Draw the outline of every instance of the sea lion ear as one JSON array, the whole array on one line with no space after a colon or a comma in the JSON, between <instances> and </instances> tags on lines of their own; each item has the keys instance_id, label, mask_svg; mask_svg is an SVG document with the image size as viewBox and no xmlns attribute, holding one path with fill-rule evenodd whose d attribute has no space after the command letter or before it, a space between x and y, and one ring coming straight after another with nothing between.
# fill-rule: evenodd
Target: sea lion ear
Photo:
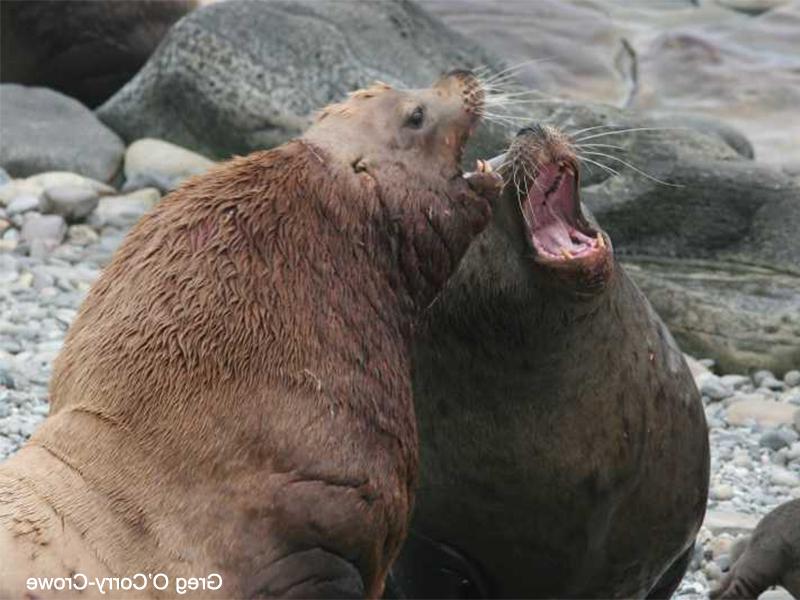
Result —
<instances>
[{"instance_id":1,"label":"sea lion ear","mask_svg":"<svg viewBox=\"0 0 800 600\"><path fill-rule=\"evenodd\" d=\"M367 160L363 157L359 157L350 163L354 172L357 173L367 172L369 165Z\"/></svg>"}]
</instances>

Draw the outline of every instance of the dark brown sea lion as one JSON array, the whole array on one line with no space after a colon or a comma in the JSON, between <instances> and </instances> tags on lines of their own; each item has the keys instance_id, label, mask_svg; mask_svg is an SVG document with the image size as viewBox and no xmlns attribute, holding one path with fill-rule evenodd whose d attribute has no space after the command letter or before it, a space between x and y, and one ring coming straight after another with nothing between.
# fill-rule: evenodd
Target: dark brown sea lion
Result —
<instances>
[{"instance_id":1,"label":"dark brown sea lion","mask_svg":"<svg viewBox=\"0 0 800 600\"><path fill-rule=\"evenodd\" d=\"M579 200L579 164L568 137L551 128L539 126L522 130L512 144L502 169L507 182L490 226L474 242L457 271L427 315L414 347L414 397L421 443L420 483L409 542L393 570L398 587L409 597L621 597L668 596L682 576L705 511L710 455L701 399L680 350L661 321L615 259L608 235L584 218Z\"/></svg>"},{"instance_id":2,"label":"dark brown sea lion","mask_svg":"<svg viewBox=\"0 0 800 600\"><path fill-rule=\"evenodd\" d=\"M79 100L90 107L96 107L131 79L146 61L174 22L198 5L197 0L115 0L111 1L81 0L1 0L0 5L0 81L53 88Z\"/></svg>"},{"instance_id":3,"label":"dark brown sea lion","mask_svg":"<svg viewBox=\"0 0 800 600\"><path fill-rule=\"evenodd\" d=\"M744 551L723 579L719 587L710 594L711 599L755 599L768 588L780 584L796 598L800 598L800 498L782 504L765 516L758 524Z\"/></svg>"},{"instance_id":4,"label":"dark brown sea lion","mask_svg":"<svg viewBox=\"0 0 800 600\"><path fill-rule=\"evenodd\" d=\"M430 304L474 237L489 221L489 195L499 193L501 178L485 172L465 178L458 167L463 146L478 119L484 95L473 75L459 70L426 90L401 91L382 84L354 93L348 101L327 108L301 140L231 161L189 182L161 202L135 226L85 300L53 369L51 414L25 447L0 468L0 597L22 597L28 577L69 577L76 572L100 578L165 573L171 581L215 573L223 583L211 594L223 597L377 597L406 532L417 474L417 439L411 387L410 332L418 310ZM152 581L134 591L140 596L158 595Z\"/></svg>"}]
</instances>

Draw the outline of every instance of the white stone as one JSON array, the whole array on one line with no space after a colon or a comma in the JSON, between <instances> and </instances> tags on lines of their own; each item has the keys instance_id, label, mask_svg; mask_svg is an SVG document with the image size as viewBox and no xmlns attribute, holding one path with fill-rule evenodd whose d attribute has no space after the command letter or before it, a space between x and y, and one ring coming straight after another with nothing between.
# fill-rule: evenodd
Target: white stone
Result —
<instances>
[{"instance_id":1,"label":"white stone","mask_svg":"<svg viewBox=\"0 0 800 600\"><path fill-rule=\"evenodd\" d=\"M787 403L751 398L740 400L735 399L727 408L726 417L729 424L736 426L745 426L751 420L763 427L776 427L782 425L792 425L793 417L797 407Z\"/></svg>"},{"instance_id":2,"label":"white stone","mask_svg":"<svg viewBox=\"0 0 800 600\"><path fill-rule=\"evenodd\" d=\"M126 151L124 161L125 185L126 189L136 189L146 186L153 186L165 191L172 190L188 177L206 172L216 163L201 155L171 143L162 140L151 138L143 138L132 143Z\"/></svg>"},{"instance_id":3,"label":"white stone","mask_svg":"<svg viewBox=\"0 0 800 600\"><path fill-rule=\"evenodd\" d=\"M758 516L738 512L715 509L707 510L705 518L704 525L715 535L726 533L734 534L739 533L749 533L755 528L759 521Z\"/></svg>"}]
</instances>

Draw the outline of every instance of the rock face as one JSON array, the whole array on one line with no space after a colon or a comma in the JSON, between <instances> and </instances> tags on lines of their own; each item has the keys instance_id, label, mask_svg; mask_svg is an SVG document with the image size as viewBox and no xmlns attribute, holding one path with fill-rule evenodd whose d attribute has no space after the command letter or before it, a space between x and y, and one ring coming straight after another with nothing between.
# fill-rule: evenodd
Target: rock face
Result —
<instances>
[{"instance_id":1,"label":"rock face","mask_svg":"<svg viewBox=\"0 0 800 600\"><path fill-rule=\"evenodd\" d=\"M126 83L144 63L172 24L196 5L193 0L115 0L111 2L99 2L92 0L38 0L34 2L23 0L4 0L0 5L0 81L41 86L56 89L94 108Z\"/></svg>"},{"instance_id":2,"label":"rock face","mask_svg":"<svg viewBox=\"0 0 800 600\"><path fill-rule=\"evenodd\" d=\"M484 52L410 2L339 2L242 0L204 6L176 24L139 74L97 111L101 119L129 142L144 137L161 138L214 158L276 146L304 129L314 111L377 79L393 85L414 86L428 85L444 72L454 68L468 68L494 63Z\"/></svg>"},{"instance_id":3,"label":"rock face","mask_svg":"<svg viewBox=\"0 0 800 600\"><path fill-rule=\"evenodd\" d=\"M23 177L44 171L57 170L72 171L103 182L111 181L120 167L125 148L118 136L97 120L93 113L75 100L52 90L4 83L0 88L0 165L13 177Z\"/></svg>"},{"instance_id":4,"label":"rock face","mask_svg":"<svg viewBox=\"0 0 800 600\"><path fill-rule=\"evenodd\" d=\"M755 366L767 367L778 372L783 372L800 363L800 277L784 272L739 263L684 260L640 258L626 262L626 269L669 325L672 333L686 351L702 356L713 356L724 372L740 372Z\"/></svg>"}]
</instances>

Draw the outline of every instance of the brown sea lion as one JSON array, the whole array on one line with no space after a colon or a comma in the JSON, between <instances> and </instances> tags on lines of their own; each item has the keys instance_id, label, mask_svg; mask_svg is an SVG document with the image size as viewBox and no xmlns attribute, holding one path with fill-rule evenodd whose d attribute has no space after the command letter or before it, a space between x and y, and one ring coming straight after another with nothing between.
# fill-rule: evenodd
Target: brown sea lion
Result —
<instances>
[{"instance_id":1,"label":"brown sea lion","mask_svg":"<svg viewBox=\"0 0 800 600\"><path fill-rule=\"evenodd\" d=\"M414 398L420 436L420 483L409 541L394 569L395 584L409 597L605 597L669 596L682 576L705 511L709 469L709 448L702 402L680 350L649 304L616 261L608 235L584 217L579 200L579 162L568 137L553 128L538 126L522 130L511 145L502 170L507 182L491 223L472 245L459 268L428 313L414 345Z\"/></svg>"},{"instance_id":2,"label":"brown sea lion","mask_svg":"<svg viewBox=\"0 0 800 600\"><path fill-rule=\"evenodd\" d=\"M108 1L86 0L1 0L0 5L0 81L55 89L79 100L91 108L99 105L129 81L144 64L172 25L198 5L197 0L118 0Z\"/></svg>"},{"instance_id":3,"label":"brown sea lion","mask_svg":"<svg viewBox=\"0 0 800 600\"><path fill-rule=\"evenodd\" d=\"M710 594L711 600L724 599L755 599L768 588L780 584L796 598L800 598L800 498L782 504L766 515L758 524L742 555L735 561L729 573L723 578L719 587Z\"/></svg>"},{"instance_id":4,"label":"brown sea lion","mask_svg":"<svg viewBox=\"0 0 800 600\"><path fill-rule=\"evenodd\" d=\"M85 300L56 361L51 386L52 413L27 444L0 469L0 597L24 595L27 577L130 577L136 574L167 574L169 581L217 573L222 586L206 593L223 597L377 597L406 532L417 474L417 439L411 392L410 335L416 312L431 303L476 233L488 223L490 194L499 192L500 177L486 172L463 178L459 165L462 148L479 117L484 95L473 75L457 70L426 90L402 91L379 84L326 109L302 139L231 161L190 181L162 201L134 227ZM159 595L154 581L146 581L138 596Z\"/></svg>"}]
</instances>

